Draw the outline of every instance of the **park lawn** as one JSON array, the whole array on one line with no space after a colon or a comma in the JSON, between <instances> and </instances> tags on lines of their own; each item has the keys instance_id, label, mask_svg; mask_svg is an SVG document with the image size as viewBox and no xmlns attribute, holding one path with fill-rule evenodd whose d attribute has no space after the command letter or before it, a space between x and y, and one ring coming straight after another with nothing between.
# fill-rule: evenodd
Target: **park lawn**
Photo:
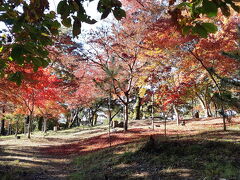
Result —
<instances>
[{"instance_id":1,"label":"park lawn","mask_svg":"<svg viewBox=\"0 0 240 180\"><path fill-rule=\"evenodd\" d=\"M240 144L239 139L240 135L240 131L230 130L224 132L220 130L212 130L189 136L174 136L166 138L161 136L153 136L154 141L151 141L150 138L145 138L139 141L125 145L121 145L79 156L79 157L74 160L75 173L71 174L70 179L74 180L85 179L158 179L217 179L223 178L226 179L240 179Z\"/></svg>"},{"instance_id":2,"label":"park lawn","mask_svg":"<svg viewBox=\"0 0 240 180\"><path fill-rule=\"evenodd\" d=\"M229 123L227 127L228 131L222 131L222 120L218 118L193 119L188 121L185 126L177 126L175 122L167 122L167 133L165 138L164 133L164 127L163 123L153 131L147 122L143 121L137 121L132 124L128 132L120 131L111 132L111 147L109 147L109 137L105 126L94 128L84 128L84 130L77 128L55 132L51 131L45 134L38 132L34 133L30 140L23 135L17 140L12 136L0 139L0 180L33 179L63 180L68 179L72 180L79 179L167 179L217 179L221 178L228 179L240 179L240 134L239 117L236 117L232 123ZM150 137L153 137L153 143L149 141Z\"/></svg>"}]
</instances>

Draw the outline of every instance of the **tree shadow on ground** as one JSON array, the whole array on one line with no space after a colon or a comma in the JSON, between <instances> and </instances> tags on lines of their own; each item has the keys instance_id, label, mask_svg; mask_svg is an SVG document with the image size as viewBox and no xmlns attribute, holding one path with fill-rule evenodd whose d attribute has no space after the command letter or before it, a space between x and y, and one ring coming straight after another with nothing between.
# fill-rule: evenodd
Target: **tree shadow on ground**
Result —
<instances>
[{"instance_id":1,"label":"tree shadow on ground","mask_svg":"<svg viewBox=\"0 0 240 180\"><path fill-rule=\"evenodd\" d=\"M51 156L44 154L39 153L38 148L34 147L17 147L6 145L1 145L0 150L0 180L36 180L40 179L47 180L51 180L66 179L66 175L67 175L72 171L68 167L69 162L66 162L65 159L60 156Z\"/></svg>"},{"instance_id":2,"label":"tree shadow on ground","mask_svg":"<svg viewBox=\"0 0 240 180\"><path fill-rule=\"evenodd\" d=\"M80 177L80 179L128 179L217 179L221 178L230 179L240 179L240 141L235 142L234 137L240 136L240 132L236 131L229 131L225 132L221 131L212 131L184 137L183 139L173 138L163 138L160 136L154 137L154 142L147 141L145 144L136 150L132 151L125 151L123 146L119 145L118 148L112 148L111 153L109 149L102 150L84 156L80 156L75 163L79 171L74 173L71 177L71 179L76 179ZM233 138L232 142L222 141L226 138L231 139L232 136ZM222 142L217 138L218 136L222 137L223 133L225 138L221 138ZM207 140L212 138L216 140ZM118 153L122 151L125 153Z\"/></svg>"},{"instance_id":3,"label":"tree shadow on ground","mask_svg":"<svg viewBox=\"0 0 240 180\"><path fill-rule=\"evenodd\" d=\"M221 177L240 178L239 174L240 150L239 144L240 140L240 132L236 131L210 131L197 134L187 135L189 131L181 131L181 136L176 135L176 130L169 131L169 136L165 138L163 132L143 129L132 129L128 132L116 132L111 135L111 148L109 148L109 139L108 134L104 134L97 136L77 141L70 141L66 144L46 147L24 147L20 148L8 145L0 146L0 162L8 162L9 165L0 164L0 177L5 177L5 179L54 179L65 179L67 174L73 172L73 169L81 169L81 171L75 170L71 179L100 179L192 179L209 177L212 179ZM155 143L150 149L148 143L135 151L124 150L123 147L131 146L135 142L142 142L147 140L150 136L154 137ZM77 167L72 169L72 165L63 161L77 156L75 155L80 155L80 162L84 167L79 168L79 163L77 163ZM51 142L57 139L46 139Z\"/></svg>"},{"instance_id":4,"label":"tree shadow on ground","mask_svg":"<svg viewBox=\"0 0 240 180\"><path fill-rule=\"evenodd\" d=\"M67 156L75 154L83 154L103 149L110 147L110 143L111 141L111 146L115 146L132 142L137 141L142 138L147 137L152 134L159 134L159 132L157 131L152 131L144 129L132 129L126 132L123 131L112 133L111 132L110 139L108 133L84 139L77 142L69 143L61 145L54 146L44 147L39 148L41 152L45 154L58 155Z\"/></svg>"}]
</instances>

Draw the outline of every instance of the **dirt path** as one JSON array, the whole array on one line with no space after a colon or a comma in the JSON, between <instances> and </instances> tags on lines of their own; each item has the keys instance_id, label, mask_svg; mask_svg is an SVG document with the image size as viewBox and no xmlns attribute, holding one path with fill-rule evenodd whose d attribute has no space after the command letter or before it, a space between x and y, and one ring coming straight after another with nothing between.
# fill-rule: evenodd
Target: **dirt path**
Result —
<instances>
[{"instance_id":1,"label":"dirt path","mask_svg":"<svg viewBox=\"0 0 240 180\"><path fill-rule=\"evenodd\" d=\"M2 162L4 162L3 166L5 171L16 172L16 174L20 174L20 177L15 177L18 175L10 175L10 180L11 178L22 179L36 179L47 179L51 180L60 179L66 179L66 175L68 175L70 170L69 168L69 164L71 160L72 159L63 158L59 156L42 155L36 147L26 146L19 147L5 146L4 148L4 152L1 153L0 160Z\"/></svg>"},{"instance_id":2,"label":"dirt path","mask_svg":"<svg viewBox=\"0 0 240 180\"><path fill-rule=\"evenodd\" d=\"M4 179L22 179L26 180L41 179L53 180L58 179L62 180L66 179L69 174L74 171L73 167L71 163L74 158L80 154L88 153L90 152L109 147L109 139L106 126L97 129L83 130L76 129L74 130L60 131L56 133L49 134L48 136L39 135L33 135L31 140L29 140L23 137L19 140L13 138L0 138L0 180L1 178L1 173L3 174L7 172L17 172ZM159 122L154 132L151 129L151 121L136 121L130 123L130 127L134 127L134 129L130 129L127 133L120 131L112 133L111 138L111 145L114 146L140 140L142 138L152 135L164 136L164 126L163 122ZM204 119L196 121L196 120L187 121L185 126L176 126L175 122L167 122L167 136L190 135L199 134L203 129L210 128L217 128L221 129L221 119L213 119ZM239 124L240 120L239 118L235 118L233 124ZM240 137L236 136L236 141L240 141Z\"/></svg>"},{"instance_id":3,"label":"dirt path","mask_svg":"<svg viewBox=\"0 0 240 180\"><path fill-rule=\"evenodd\" d=\"M23 136L21 136L21 139L16 139L13 137L9 138L0 138L0 180L4 178L7 179L31 180L36 179L36 180L40 179L47 180L67 179L67 177L73 170L71 166L71 163L74 157L73 155L65 156L57 154L42 153L41 149L48 147L56 147L62 145L67 145L73 143L78 142L83 139L92 137L101 134L106 133L106 128L99 128L101 129L84 130L80 131L60 132L58 134L54 134L46 136L33 134L30 140Z\"/></svg>"}]
</instances>

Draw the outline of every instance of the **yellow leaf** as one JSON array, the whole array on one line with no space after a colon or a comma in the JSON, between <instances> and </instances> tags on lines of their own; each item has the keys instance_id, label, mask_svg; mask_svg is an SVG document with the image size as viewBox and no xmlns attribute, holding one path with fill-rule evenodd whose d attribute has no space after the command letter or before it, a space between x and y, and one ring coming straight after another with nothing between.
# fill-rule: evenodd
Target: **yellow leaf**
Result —
<instances>
[{"instance_id":1,"label":"yellow leaf","mask_svg":"<svg viewBox=\"0 0 240 180\"><path fill-rule=\"evenodd\" d=\"M144 97L145 94L147 89L145 88L141 88L139 91L139 95L141 98Z\"/></svg>"},{"instance_id":2,"label":"yellow leaf","mask_svg":"<svg viewBox=\"0 0 240 180\"><path fill-rule=\"evenodd\" d=\"M48 37L49 35L45 33L41 33L41 35Z\"/></svg>"}]
</instances>

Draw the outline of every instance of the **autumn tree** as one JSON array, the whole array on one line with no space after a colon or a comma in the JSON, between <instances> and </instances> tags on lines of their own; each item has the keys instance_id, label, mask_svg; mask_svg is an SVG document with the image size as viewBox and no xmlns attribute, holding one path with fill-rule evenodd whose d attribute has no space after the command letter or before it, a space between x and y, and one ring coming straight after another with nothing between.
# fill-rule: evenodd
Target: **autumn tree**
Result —
<instances>
[{"instance_id":1,"label":"autumn tree","mask_svg":"<svg viewBox=\"0 0 240 180\"><path fill-rule=\"evenodd\" d=\"M70 107L77 108L79 109L75 113L76 119L80 110L80 108L89 108L90 113L91 115L89 118L93 126L94 122L94 117L98 114L96 114L98 110L101 100L104 96L100 89L96 86L95 81L96 78L101 78L102 74L101 69L92 64L90 64L86 62L82 62L82 63L77 65L78 69L74 73L76 78L77 78L75 82L76 86L71 93L71 97L67 101L70 106ZM75 121L74 118L73 121ZM73 123L72 121L71 124Z\"/></svg>"},{"instance_id":2,"label":"autumn tree","mask_svg":"<svg viewBox=\"0 0 240 180\"><path fill-rule=\"evenodd\" d=\"M124 127L126 131L128 129L129 109L130 100L130 96L135 85L138 74L137 74L144 63L140 61L141 48L141 44L143 41L143 34L145 26L137 26L140 28L133 29L134 22L129 20L129 21L124 22L121 26L117 27L113 24L111 32L103 28L98 32L93 32L90 37L92 40L88 41L89 50L88 48L85 54L88 59L99 67L100 67L103 72L105 72L104 82L108 83L109 91L121 101L124 107L125 120ZM132 24L128 24L128 22L132 22Z\"/></svg>"},{"instance_id":3,"label":"autumn tree","mask_svg":"<svg viewBox=\"0 0 240 180\"><path fill-rule=\"evenodd\" d=\"M203 17L200 20L201 25L195 25L191 24L188 30L192 32L193 35L189 35L185 32L180 30L178 25L176 25L176 22L172 19L172 15L163 14L157 18L153 20L151 25L146 33L145 43L144 44L149 50L153 52L150 56L152 57L154 53L159 52L157 53L161 58L160 62L163 58L168 59L171 55L170 61L175 58L176 62L174 72L183 74L182 78L190 77L190 75L194 76L194 74L199 77L202 73L202 70L196 71L200 73L194 73L193 66L203 69L210 80L212 84L210 85L212 93L220 92L219 87L219 82L213 76L211 72L211 68L216 67L216 72L217 70L221 74L226 74L230 75L232 73L227 70L233 68L234 70L237 68L237 64L232 60L221 55L221 51L236 49L234 46L236 37L236 31L234 27L238 20L237 16L232 16L227 22L225 17L219 15L217 18L219 21L219 29L207 22L201 22L207 18ZM190 78L185 80L181 80L184 84L188 84L189 79L191 81L197 80L197 78ZM204 32L199 32L195 31L201 26L204 26L205 30L201 30ZM216 34L210 34L205 31L208 28L212 33L218 31ZM186 62L185 66L179 65L184 61ZM225 130L225 122L223 117L224 127ZM200 38L201 36L206 38ZM191 69L188 67L192 66ZM207 109L210 107L206 107Z\"/></svg>"},{"instance_id":4,"label":"autumn tree","mask_svg":"<svg viewBox=\"0 0 240 180\"><path fill-rule=\"evenodd\" d=\"M28 115L29 117L28 130L28 138L30 138L30 136L32 124L34 113L38 107L44 108L48 101L52 100L53 101L60 101L60 94L58 90L57 89L58 83L60 82L56 77L56 76L50 74L50 72L48 69L42 70L44 69L40 69L36 72L31 71L31 67L29 68L24 67L24 68L13 65L12 68L13 71L20 71L24 74L25 78L21 85L19 86L4 79L1 80L4 89L5 90L1 92L8 97L9 101L11 101L15 104L21 106L21 109L23 113Z\"/></svg>"}]
</instances>

